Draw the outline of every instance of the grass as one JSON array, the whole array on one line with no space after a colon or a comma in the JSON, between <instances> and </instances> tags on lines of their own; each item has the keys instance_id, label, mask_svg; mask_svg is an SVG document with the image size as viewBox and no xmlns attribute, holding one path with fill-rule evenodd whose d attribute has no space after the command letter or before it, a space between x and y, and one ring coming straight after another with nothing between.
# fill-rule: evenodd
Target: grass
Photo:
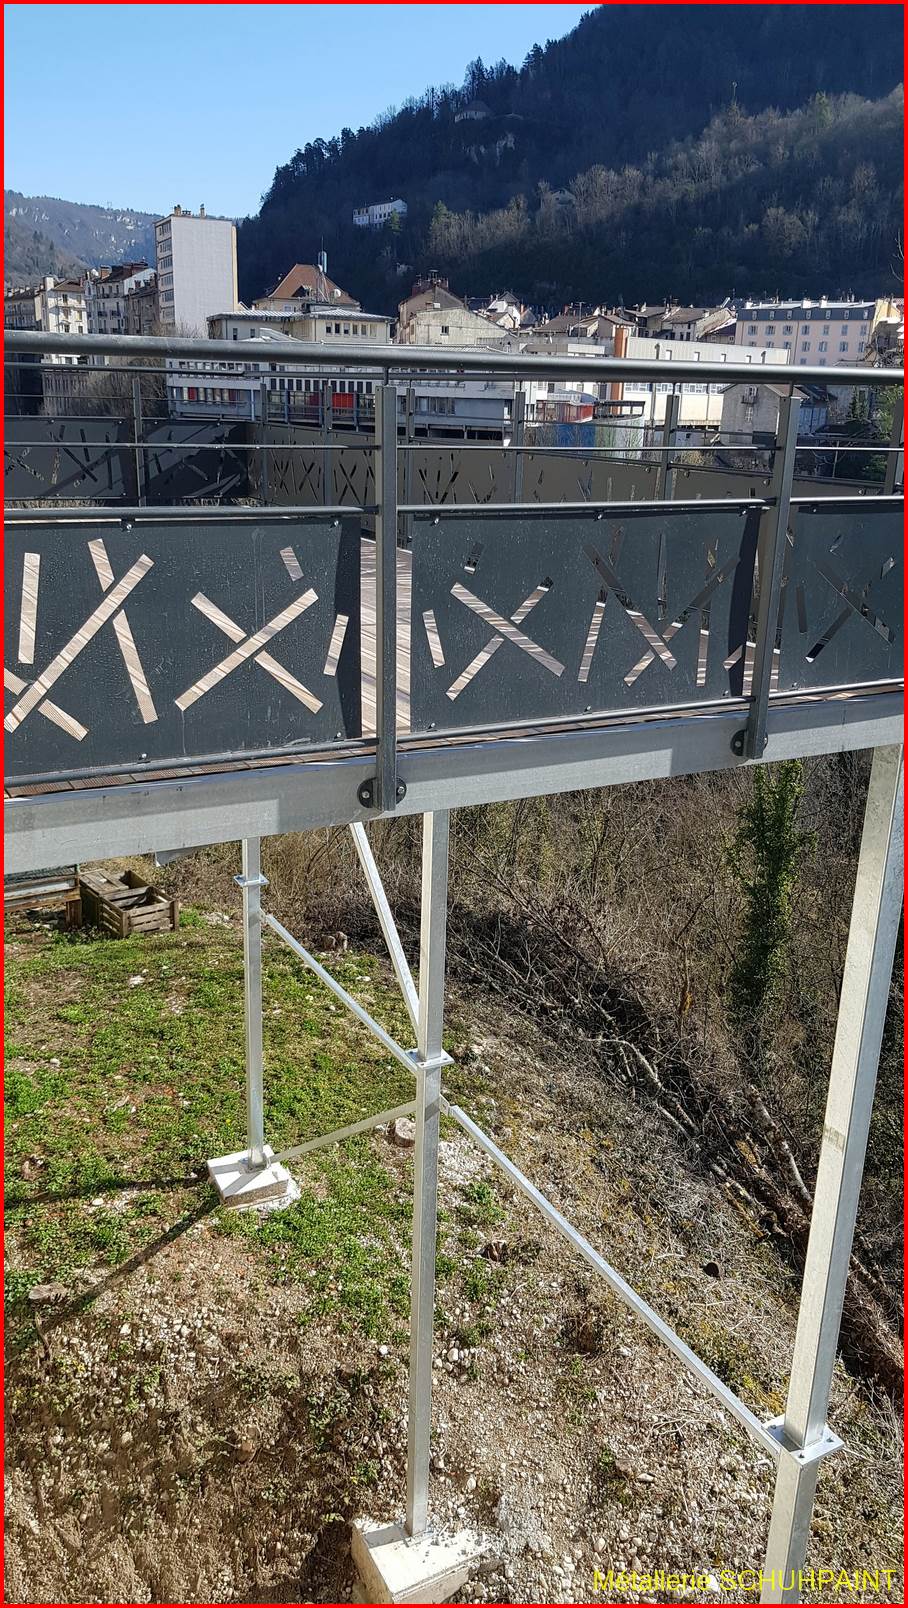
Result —
<instances>
[{"instance_id":1,"label":"grass","mask_svg":"<svg viewBox=\"0 0 908 1608\"><path fill-rule=\"evenodd\" d=\"M202 911L187 907L177 933L113 940L85 932L68 934L18 918L7 924L6 1209L11 1251L6 1297L12 1342L35 1337L26 1292L35 1283L61 1283L75 1291L85 1277L152 1254L183 1225L210 1211L221 1233L242 1240L270 1283L297 1283L305 1293L300 1322L307 1324L328 1314L373 1336L400 1341L408 1307L412 1160L389 1150L387 1166L366 1134L313 1154L293 1166L303 1196L292 1208L268 1215L221 1212L204 1168L207 1157L244 1148L245 1098L242 945L238 925L211 922ZM327 1132L411 1098L414 1080L302 965L266 935L263 963L266 1136L276 1150ZM465 1186L451 1215L440 1211L437 1274L440 1293L450 1282L467 1301L486 1303L499 1282L475 1253L504 1214L492 1185L475 1180ZM375 955L349 952L327 958L332 974L405 1046L413 1035L401 998ZM453 1023L445 1043L453 1049L463 1030Z\"/></svg>"},{"instance_id":2,"label":"grass","mask_svg":"<svg viewBox=\"0 0 908 1608\"><path fill-rule=\"evenodd\" d=\"M30 1283L66 1281L85 1267L111 1267L150 1247L180 1215L216 1198L205 1178L206 1157L243 1148L245 1139L242 949L237 929L211 924L190 908L178 933L114 941L83 933L70 935L18 920L7 929L6 1209L13 1232L14 1270L6 1296L20 1312ZM246 1235L267 1259L273 1277L311 1281L314 1313L334 1303L372 1333L406 1308L406 1270L399 1247L408 1240L410 1209L405 1166L392 1178L362 1138L312 1157L299 1175L306 1185L302 1200L290 1210L266 1219L218 1214L224 1233ZM266 1134L276 1149L327 1132L411 1097L414 1084L402 1067L284 950L266 941L263 969ZM329 959L337 978L405 1045L411 1032L401 1000L384 985L375 956L350 954Z\"/></svg>"}]
</instances>

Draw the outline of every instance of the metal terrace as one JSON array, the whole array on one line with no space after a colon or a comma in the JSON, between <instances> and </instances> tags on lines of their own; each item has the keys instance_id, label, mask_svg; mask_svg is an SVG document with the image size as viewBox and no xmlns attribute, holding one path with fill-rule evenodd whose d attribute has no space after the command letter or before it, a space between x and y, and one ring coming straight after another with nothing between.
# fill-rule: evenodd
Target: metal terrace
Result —
<instances>
[{"instance_id":1,"label":"metal terrace","mask_svg":"<svg viewBox=\"0 0 908 1608\"><path fill-rule=\"evenodd\" d=\"M243 356L236 343L173 339L7 335L8 358L59 355L117 359L133 372L130 417L17 419L7 443L7 645L7 849L15 870L243 839L246 953L248 1172L275 1165L262 1128L261 935L265 923L414 1074L417 1125L407 1531L420 1536L427 1524L438 1124L446 1110L669 1349L778 1462L764 1601L792 1600L797 1589L778 1584L801 1566L819 1463L840 1444L824 1424L899 915L901 871L902 525L900 409L882 480L847 487L799 475L798 384L901 385L898 371L758 368L752 365L514 356L417 348L292 345L300 373L368 376L375 385L374 433L333 431L326 407L319 432L262 417L248 437L142 419L141 377L178 360L211 373ZM701 1361L441 1090L448 811L466 805L857 748L875 749L788 1402L783 1420L766 1424ZM723 471L679 461L674 402L648 459L613 448L533 445L522 432L518 381L535 377L755 384L783 387L777 439L765 467ZM412 1052L396 1045L272 916L263 914L259 846L263 835L349 824L418 1041ZM415 441L409 400L416 375L487 375L515 383L513 440L489 447ZM409 972L362 823L398 812L424 815L422 935L418 984ZM66 367L67 378L116 372Z\"/></svg>"}]
</instances>

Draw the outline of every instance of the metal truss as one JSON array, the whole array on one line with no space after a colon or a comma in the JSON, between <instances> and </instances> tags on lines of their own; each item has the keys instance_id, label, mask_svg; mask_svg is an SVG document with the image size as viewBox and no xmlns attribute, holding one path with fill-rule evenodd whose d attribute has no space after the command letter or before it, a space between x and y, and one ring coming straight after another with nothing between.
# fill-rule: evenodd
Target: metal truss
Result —
<instances>
[{"instance_id":1,"label":"metal truss","mask_svg":"<svg viewBox=\"0 0 908 1608\"><path fill-rule=\"evenodd\" d=\"M246 996L248 1163L264 1166L262 1063L261 928L268 927L415 1078L416 1098L280 1152L276 1160L287 1161L404 1116L415 1117L406 1529L415 1538L428 1528L439 1135L442 1115L451 1118L624 1304L775 1461L775 1490L763 1575L763 1603L796 1602L821 1462L843 1447L826 1420L900 912L903 866L902 749L891 745L875 750L868 794L786 1409L780 1417L762 1420L708 1366L459 1105L449 1103L442 1090L443 1069L452 1062L442 1047L447 900L449 813L440 809L423 814L419 982L411 973L363 825L354 822L350 828L417 1043L404 1049L273 915L262 916L258 839L243 843L243 875Z\"/></svg>"}]
</instances>

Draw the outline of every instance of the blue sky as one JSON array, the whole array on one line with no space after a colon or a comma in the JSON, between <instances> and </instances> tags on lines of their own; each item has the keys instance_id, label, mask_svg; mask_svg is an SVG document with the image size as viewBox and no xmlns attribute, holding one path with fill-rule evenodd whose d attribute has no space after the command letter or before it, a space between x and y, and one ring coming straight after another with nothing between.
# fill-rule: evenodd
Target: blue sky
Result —
<instances>
[{"instance_id":1,"label":"blue sky","mask_svg":"<svg viewBox=\"0 0 908 1608\"><path fill-rule=\"evenodd\" d=\"M6 186L27 193L162 213L175 203L238 217L256 209L276 166L309 140L369 123L376 114L433 84L461 81L469 60L521 62L533 44L568 33L589 6L550 4L77 5L7 4L5 10L6 68Z\"/></svg>"}]
</instances>

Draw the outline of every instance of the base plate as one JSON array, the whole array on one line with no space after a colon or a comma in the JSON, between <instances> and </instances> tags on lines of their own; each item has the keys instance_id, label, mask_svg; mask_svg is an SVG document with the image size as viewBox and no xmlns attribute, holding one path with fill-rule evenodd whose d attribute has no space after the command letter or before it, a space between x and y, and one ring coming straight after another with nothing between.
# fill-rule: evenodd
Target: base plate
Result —
<instances>
[{"instance_id":1,"label":"base plate","mask_svg":"<svg viewBox=\"0 0 908 1608\"><path fill-rule=\"evenodd\" d=\"M429 1604L446 1602L461 1590L480 1560L480 1540L474 1533L465 1531L455 1536L429 1532L417 1539L409 1538L400 1524L382 1524L369 1520L357 1520L351 1528L351 1550L363 1595L354 1594L354 1600L372 1603L408 1603Z\"/></svg>"},{"instance_id":2,"label":"base plate","mask_svg":"<svg viewBox=\"0 0 908 1608\"><path fill-rule=\"evenodd\" d=\"M290 1205L301 1197L299 1188L285 1167L273 1159L275 1153L267 1145L264 1149L266 1164L263 1168L251 1168L248 1164L248 1152L244 1151L208 1160L208 1173L224 1206L235 1209L279 1209Z\"/></svg>"}]
</instances>

